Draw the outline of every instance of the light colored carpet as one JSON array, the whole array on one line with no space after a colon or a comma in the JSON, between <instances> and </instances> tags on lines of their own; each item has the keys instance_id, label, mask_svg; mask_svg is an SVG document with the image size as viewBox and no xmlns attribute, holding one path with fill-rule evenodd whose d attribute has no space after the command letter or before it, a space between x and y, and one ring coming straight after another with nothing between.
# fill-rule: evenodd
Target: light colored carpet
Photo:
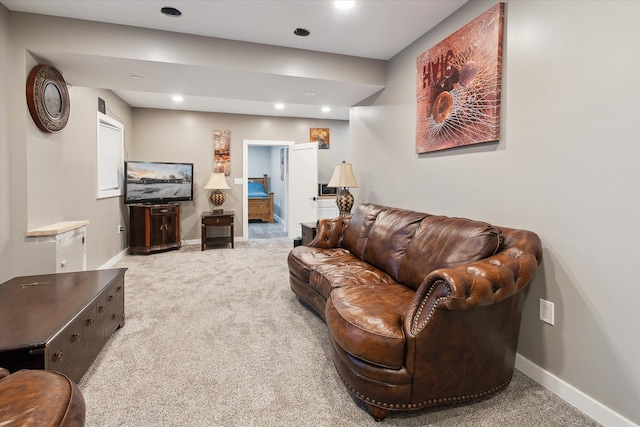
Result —
<instances>
[{"instance_id":1,"label":"light colored carpet","mask_svg":"<svg viewBox=\"0 0 640 427\"><path fill-rule=\"evenodd\" d=\"M199 245L183 246L181 250L145 256L127 256L115 267L127 267L125 299L126 325L115 333L79 384L87 404L87 426L469 426L598 426L595 422L519 372L505 391L495 397L470 405L416 412L392 412L382 424L375 422L363 405L349 394L336 373L330 354L326 325L316 315L299 303L289 287L286 257L293 243L290 238L237 242L235 249L212 249L201 252Z\"/></svg>"}]
</instances>

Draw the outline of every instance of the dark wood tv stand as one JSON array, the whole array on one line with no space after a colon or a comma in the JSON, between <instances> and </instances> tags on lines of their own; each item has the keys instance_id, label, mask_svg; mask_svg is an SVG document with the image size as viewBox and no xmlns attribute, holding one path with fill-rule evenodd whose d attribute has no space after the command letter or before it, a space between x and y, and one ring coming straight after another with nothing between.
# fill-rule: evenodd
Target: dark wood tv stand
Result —
<instances>
[{"instance_id":1,"label":"dark wood tv stand","mask_svg":"<svg viewBox=\"0 0 640 427\"><path fill-rule=\"evenodd\" d=\"M181 247L180 239L179 204L162 204L154 205L137 204L129 206L130 214L130 231L129 254L148 254L156 252L178 249Z\"/></svg>"},{"instance_id":2,"label":"dark wood tv stand","mask_svg":"<svg viewBox=\"0 0 640 427\"><path fill-rule=\"evenodd\" d=\"M0 366L14 372L21 369L42 369L62 372L75 382L79 381L113 333L125 324L124 305L124 276L126 268L16 277L0 285Z\"/></svg>"}]
</instances>

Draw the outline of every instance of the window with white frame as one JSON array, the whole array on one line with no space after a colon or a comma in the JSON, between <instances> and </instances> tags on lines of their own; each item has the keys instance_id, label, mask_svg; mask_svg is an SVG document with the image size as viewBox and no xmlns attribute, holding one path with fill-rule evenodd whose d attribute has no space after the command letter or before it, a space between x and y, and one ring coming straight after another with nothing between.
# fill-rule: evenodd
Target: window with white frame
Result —
<instances>
[{"instance_id":1,"label":"window with white frame","mask_svg":"<svg viewBox=\"0 0 640 427\"><path fill-rule=\"evenodd\" d=\"M97 116L97 153L98 157L97 162L97 184L98 182L97 195L97 199L121 196L123 192L123 177L124 125L118 121L98 111Z\"/></svg>"}]
</instances>

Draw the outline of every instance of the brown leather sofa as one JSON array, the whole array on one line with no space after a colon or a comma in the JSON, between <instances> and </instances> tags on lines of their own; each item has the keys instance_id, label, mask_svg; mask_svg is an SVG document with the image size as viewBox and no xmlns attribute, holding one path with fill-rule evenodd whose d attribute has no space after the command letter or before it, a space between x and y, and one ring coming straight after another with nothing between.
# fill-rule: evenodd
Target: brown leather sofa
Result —
<instances>
[{"instance_id":1,"label":"brown leather sofa","mask_svg":"<svg viewBox=\"0 0 640 427\"><path fill-rule=\"evenodd\" d=\"M489 396L504 389L512 378L525 290L534 277L542 255L540 239L530 231L498 227L479 221L439 216L370 204L359 205L352 217L319 220L315 239L307 246L296 246L288 256L291 288L300 300L317 312L328 325L334 363L346 387L367 405L376 420L383 420L391 410L416 410L428 407L472 401Z\"/></svg>"},{"instance_id":2,"label":"brown leather sofa","mask_svg":"<svg viewBox=\"0 0 640 427\"><path fill-rule=\"evenodd\" d=\"M29 427L83 427L85 420L85 404L84 399L76 384L64 375L57 372L41 370L21 370L11 374L5 368L0 368L0 427Z\"/></svg>"}]
</instances>

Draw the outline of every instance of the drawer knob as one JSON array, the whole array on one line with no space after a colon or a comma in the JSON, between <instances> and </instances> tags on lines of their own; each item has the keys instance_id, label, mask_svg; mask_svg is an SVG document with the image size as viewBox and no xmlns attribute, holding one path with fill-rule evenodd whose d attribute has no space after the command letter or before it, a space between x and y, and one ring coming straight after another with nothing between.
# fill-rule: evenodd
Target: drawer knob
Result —
<instances>
[{"instance_id":1,"label":"drawer knob","mask_svg":"<svg viewBox=\"0 0 640 427\"><path fill-rule=\"evenodd\" d=\"M114 320L117 320L119 316L117 313L115 313L112 315L112 319Z\"/></svg>"},{"instance_id":2,"label":"drawer knob","mask_svg":"<svg viewBox=\"0 0 640 427\"><path fill-rule=\"evenodd\" d=\"M116 290L117 292L121 292L123 288L122 286L118 286Z\"/></svg>"},{"instance_id":3,"label":"drawer knob","mask_svg":"<svg viewBox=\"0 0 640 427\"><path fill-rule=\"evenodd\" d=\"M94 319L91 317L86 320L87 327L88 326L90 326L94 324Z\"/></svg>"},{"instance_id":4,"label":"drawer knob","mask_svg":"<svg viewBox=\"0 0 640 427\"><path fill-rule=\"evenodd\" d=\"M101 305L101 306L98 307L98 312L101 313L105 311L106 307Z\"/></svg>"},{"instance_id":5,"label":"drawer knob","mask_svg":"<svg viewBox=\"0 0 640 427\"><path fill-rule=\"evenodd\" d=\"M75 342L79 340L80 336L81 335L77 332L76 332L72 334L70 338L71 342Z\"/></svg>"},{"instance_id":6,"label":"drawer knob","mask_svg":"<svg viewBox=\"0 0 640 427\"><path fill-rule=\"evenodd\" d=\"M111 295L108 297L108 301L110 302L113 302L115 298L113 295Z\"/></svg>"},{"instance_id":7,"label":"drawer knob","mask_svg":"<svg viewBox=\"0 0 640 427\"><path fill-rule=\"evenodd\" d=\"M53 361L61 361L64 359L64 355L62 351L58 351L54 353L53 357Z\"/></svg>"}]
</instances>

